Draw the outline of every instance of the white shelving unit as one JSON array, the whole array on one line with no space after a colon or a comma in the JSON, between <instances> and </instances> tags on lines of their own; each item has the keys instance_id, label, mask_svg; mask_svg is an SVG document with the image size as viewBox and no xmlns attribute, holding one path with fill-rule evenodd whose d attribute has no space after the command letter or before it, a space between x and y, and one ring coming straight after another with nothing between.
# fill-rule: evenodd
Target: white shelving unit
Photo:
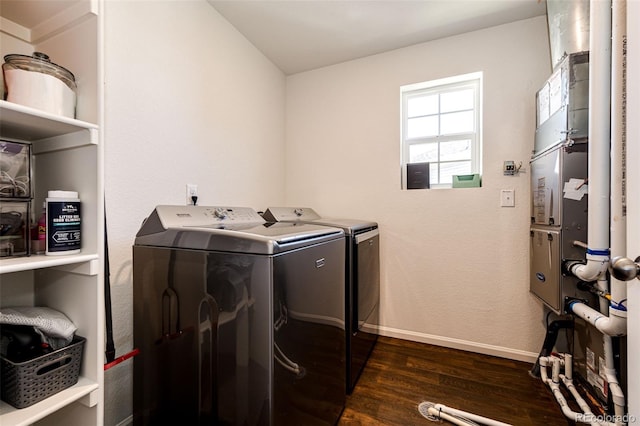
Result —
<instances>
[{"instance_id":1,"label":"white shelving unit","mask_svg":"<svg viewBox=\"0 0 640 426\"><path fill-rule=\"evenodd\" d=\"M27 107L0 100L0 139L31 142L33 156L32 213L38 214L48 191L56 189L78 191L82 205L82 248L80 254L57 256L38 255L0 259L0 306L47 306L65 313L78 328L77 334L86 338L79 380L77 384L29 407L18 409L0 401L0 422L1 426L36 425L71 425L86 426L103 425L104 306L104 212L102 110L102 0L66 0L52 2L12 1L0 0L0 52L2 56L14 53L30 55L35 51L47 53L52 61L72 71L78 83L76 119L58 116Z\"/></svg>"}]
</instances>

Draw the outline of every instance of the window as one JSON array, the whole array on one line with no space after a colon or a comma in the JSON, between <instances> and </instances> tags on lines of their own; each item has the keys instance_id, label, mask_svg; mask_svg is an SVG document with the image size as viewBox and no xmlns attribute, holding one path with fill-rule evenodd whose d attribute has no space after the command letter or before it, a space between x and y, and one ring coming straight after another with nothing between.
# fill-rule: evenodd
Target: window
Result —
<instances>
[{"instance_id":1,"label":"window","mask_svg":"<svg viewBox=\"0 0 640 426\"><path fill-rule=\"evenodd\" d=\"M482 72L470 74L401 87L402 107L402 145L403 185L406 189L406 165L410 163L429 163L429 180L431 188L452 187L453 175L481 174L481 86Z\"/></svg>"}]
</instances>

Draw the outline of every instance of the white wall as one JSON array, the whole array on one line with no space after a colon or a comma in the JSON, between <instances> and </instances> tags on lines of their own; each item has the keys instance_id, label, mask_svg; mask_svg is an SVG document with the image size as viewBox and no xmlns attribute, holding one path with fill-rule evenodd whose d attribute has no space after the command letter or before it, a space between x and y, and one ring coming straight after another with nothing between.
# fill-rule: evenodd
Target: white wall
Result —
<instances>
[{"instance_id":1,"label":"white wall","mask_svg":"<svg viewBox=\"0 0 640 426\"><path fill-rule=\"evenodd\" d=\"M381 320L382 334L456 347L529 361L539 352L544 336L542 304L529 293L529 163L535 128L535 94L551 73L546 17L540 17L440 40L294 75L287 78L286 141L286 200L288 205L313 207L323 215L377 220L381 230ZM483 183L480 189L400 190L400 86L475 71L484 72ZM521 161L526 172L514 177L502 176L503 160ZM516 208L501 208L499 202L500 189L515 189Z\"/></svg>"},{"instance_id":2,"label":"white wall","mask_svg":"<svg viewBox=\"0 0 640 426\"><path fill-rule=\"evenodd\" d=\"M200 205L250 206L262 210L267 204L284 202L284 75L210 6L204 1L108 1L105 5L105 93L105 186L111 269L111 284L117 356L123 355L132 349L132 243L142 221L157 204L185 204L185 184L198 183ZM132 361L127 361L106 372L105 424L114 425L131 415Z\"/></svg>"}]
</instances>

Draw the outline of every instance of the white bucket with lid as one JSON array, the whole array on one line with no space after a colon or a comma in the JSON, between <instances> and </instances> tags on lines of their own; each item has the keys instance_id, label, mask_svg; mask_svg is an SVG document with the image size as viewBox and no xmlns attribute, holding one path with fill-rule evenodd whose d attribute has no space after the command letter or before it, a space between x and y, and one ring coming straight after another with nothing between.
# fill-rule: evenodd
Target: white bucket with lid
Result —
<instances>
[{"instance_id":1,"label":"white bucket with lid","mask_svg":"<svg viewBox=\"0 0 640 426\"><path fill-rule=\"evenodd\" d=\"M46 112L75 119L76 97L77 86L74 75L67 69L50 61L46 54L39 52L34 52L33 56L10 54L4 57L5 62L2 66L6 90L5 96L7 101L41 110Z\"/></svg>"}]
</instances>

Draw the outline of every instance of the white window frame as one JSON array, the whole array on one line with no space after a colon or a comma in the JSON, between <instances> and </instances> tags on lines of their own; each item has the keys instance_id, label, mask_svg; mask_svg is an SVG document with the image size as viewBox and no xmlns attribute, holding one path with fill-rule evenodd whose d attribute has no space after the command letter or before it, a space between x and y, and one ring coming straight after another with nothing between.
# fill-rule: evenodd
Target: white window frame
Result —
<instances>
[{"instance_id":1,"label":"white window frame","mask_svg":"<svg viewBox=\"0 0 640 426\"><path fill-rule=\"evenodd\" d=\"M406 190L406 166L409 161L410 145L438 142L438 146L443 142L454 140L467 139L471 140L471 173L482 174L482 72L476 72L467 74L414 84L401 86L401 152L402 188ZM470 132L424 137L409 138L407 130L408 123L407 110L408 98L452 91L469 88L474 89L474 130ZM452 188L452 183L435 183L431 182L430 188Z\"/></svg>"}]
</instances>

